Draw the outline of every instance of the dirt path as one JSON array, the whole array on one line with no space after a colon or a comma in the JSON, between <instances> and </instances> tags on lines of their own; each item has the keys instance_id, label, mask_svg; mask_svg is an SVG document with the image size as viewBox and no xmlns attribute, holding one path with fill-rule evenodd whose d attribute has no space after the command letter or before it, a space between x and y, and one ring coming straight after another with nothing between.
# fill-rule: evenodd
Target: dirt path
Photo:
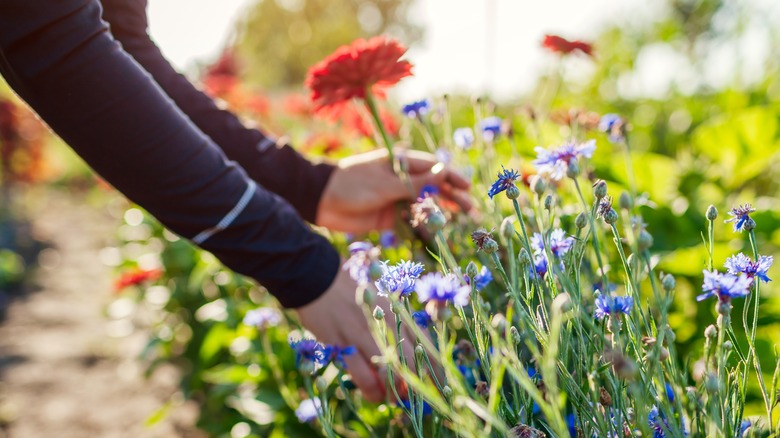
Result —
<instances>
[{"instance_id":1,"label":"dirt path","mask_svg":"<svg viewBox=\"0 0 780 438\"><path fill-rule=\"evenodd\" d=\"M193 430L194 412L190 405L177 409L172 416L151 428L144 426L145 419L159 408L176 389L176 374L170 370L162 370L149 381L144 380L136 356L143 346L145 335L141 333L118 337L116 327L112 327L104 316L105 307L111 300L111 269L100 262L99 253L111 240L118 221L107 213L108 209L86 204L85 199L61 192L36 195L31 210L34 236L50 246L39 255L40 266L33 276L33 287L38 289L12 302L4 322L0 322L0 438L75 437L155 437L198 436Z\"/></svg>"}]
</instances>

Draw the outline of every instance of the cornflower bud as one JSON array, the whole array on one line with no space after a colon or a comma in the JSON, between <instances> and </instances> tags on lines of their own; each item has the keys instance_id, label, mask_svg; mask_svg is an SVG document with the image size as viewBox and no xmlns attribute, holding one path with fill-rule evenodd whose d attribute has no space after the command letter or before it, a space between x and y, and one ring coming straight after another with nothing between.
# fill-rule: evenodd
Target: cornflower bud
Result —
<instances>
[{"instance_id":1,"label":"cornflower bud","mask_svg":"<svg viewBox=\"0 0 780 438\"><path fill-rule=\"evenodd\" d=\"M511 326L510 329L510 335L512 342L516 345L520 345L522 341L522 337L520 334L518 330L515 326Z\"/></svg>"},{"instance_id":2,"label":"cornflower bud","mask_svg":"<svg viewBox=\"0 0 780 438\"><path fill-rule=\"evenodd\" d=\"M720 386L718 379L714 374L709 374L705 381L705 388L707 392L711 394L715 394L719 392Z\"/></svg>"},{"instance_id":3,"label":"cornflower bud","mask_svg":"<svg viewBox=\"0 0 780 438\"><path fill-rule=\"evenodd\" d=\"M467 276L473 279L475 277L479 274L479 271L476 264L472 261L470 261L465 270Z\"/></svg>"},{"instance_id":4,"label":"cornflower bud","mask_svg":"<svg viewBox=\"0 0 780 438\"><path fill-rule=\"evenodd\" d=\"M617 212L613 209L609 209L604 215L604 220L606 223L611 225L617 222L618 218L618 216Z\"/></svg>"},{"instance_id":5,"label":"cornflower bud","mask_svg":"<svg viewBox=\"0 0 780 438\"><path fill-rule=\"evenodd\" d=\"M418 363L422 363L425 360L424 355L425 353L423 348L422 345L418 344L415 348L415 356Z\"/></svg>"},{"instance_id":6,"label":"cornflower bud","mask_svg":"<svg viewBox=\"0 0 780 438\"><path fill-rule=\"evenodd\" d=\"M653 238L651 234L645 230L641 230L637 239L637 247L640 252L642 252L648 249L652 246L653 242Z\"/></svg>"},{"instance_id":7,"label":"cornflower bud","mask_svg":"<svg viewBox=\"0 0 780 438\"><path fill-rule=\"evenodd\" d=\"M724 350L729 351L733 349L733 345L731 341L726 340L726 341L723 342L723 346L722 346Z\"/></svg>"},{"instance_id":8,"label":"cornflower bud","mask_svg":"<svg viewBox=\"0 0 780 438\"><path fill-rule=\"evenodd\" d=\"M554 203L553 204L553 199L552 195L547 195L544 200L544 209L549 211L551 210Z\"/></svg>"},{"instance_id":9,"label":"cornflower bud","mask_svg":"<svg viewBox=\"0 0 780 438\"><path fill-rule=\"evenodd\" d=\"M506 188L506 195L509 199L513 200L518 198L520 194L519 188L515 185L513 184Z\"/></svg>"},{"instance_id":10,"label":"cornflower bud","mask_svg":"<svg viewBox=\"0 0 780 438\"><path fill-rule=\"evenodd\" d=\"M500 229L500 234L507 242L512 240L513 236L514 238L515 231L512 220L512 217L506 217L502 222Z\"/></svg>"},{"instance_id":11,"label":"cornflower bud","mask_svg":"<svg viewBox=\"0 0 780 438\"><path fill-rule=\"evenodd\" d=\"M717 328L713 325L711 324L705 329L704 334L706 338L708 338L712 339L717 338Z\"/></svg>"},{"instance_id":12,"label":"cornflower bud","mask_svg":"<svg viewBox=\"0 0 780 438\"><path fill-rule=\"evenodd\" d=\"M567 169L567 173L566 173L568 177L574 179L579 175L580 171L579 166L576 160L573 160L568 163Z\"/></svg>"},{"instance_id":13,"label":"cornflower bud","mask_svg":"<svg viewBox=\"0 0 780 438\"><path fill-rule=\"evenodd\" d=\"M602 198L606 197L608 192L607 183L602 180L598 180L593 186L593 192L594 196L597 200L601 200Z\"/></svg>"},{"instance_id":14,"label":"cornflower bud","mask_svg":"<svg viewBox=\"0 0 780 438\"><path fill-rule=\"evenodd\" d=\"M499 247L496 241L492 239L488 239L485 243L483 247L483 251L488 254L492 254L498 251Z\"/></svg>"},{"instance_id":15,"label":"cornflower bud","mask_svg":"<svg viewBox=\"0 0 780 438\"><path fill-rule=\"evenodd\" d=\"M671 274L667 274L663 277L662 282L662 287L663 287L665 291L670 292L675 288L676 284L675 278Z\"/></svg>"},{"instance_id":16,"label":"cornflower bud","mask_svg":"<svg viewBox=\"0 0 780 438\"><path fill-rule=\"evenodd\" d=\"M518 255L518 260L519 262L522 267L526 267L530 266L531 262L531 258L526 248L521 248Z\"/></svg>"},{"instance_id":17,"label":"cornflower bud","mask_svg":"<svg viewBox=\"0 0 780 438\"><path fill-rule=\"evenodd\" d=\"M619 197L618 204L621 209L625 210L629 210L631 209L633 205L633 201L631 197L628 193L624 191Z\"/></svg>"},{"instance_id":18,"label":"cornflower bud","mask_svg":"<svg viewBox=\"0 0 780 438\"><path fill-rule=\"evenodd\" d=\"M491 326L495 328L498 332L505 332L507 323L507 321L504 315L500 313L493 314L491 321Z\"/></svg>"},{"instance_id":19,"label":"cornflower bud","mask_svg":"<svg viewBox=\"0 0 780 438\"><path fill-rule=\"evenodd\" d=\"M438 231L444 228L447 222L447 221L444 215L441 211L434 212L428 217L427 224L432 231Z\"/></svg>"},{"instance_id":20,"label":"cornflower bud","mask_svg":"<svg viewBox=\"0 0 780 438\"><path fill-rule=\"evenodd\" d=\"M315 380L314 382L316 387L320 394L324 394L327 390L328 386L327 382L322 376L318 376Z\"/></svg>"},{"instance_id":21,"label":"cornflower bud","mask_svg":"<svg viewBox=\"0 0 780 438\"><path fill-rule=\"evenodd\" d=\"M446 400L451 401L451 400L453 393L453 392L450 386L447 385L442 388L443 397L444 396Z\"/></svg>"},{"instance_id":22,"label":"cornflower bud","mask_svg":"<svg viewBox=\"0 0 780 438\"><path fill-rule=\"evenodd\" d=\"M381 262L377 261L372 261L369 267L369 275L371 279L375 281L382 277L384 270Z\"/></svg>"},{"instance_id":23,"label":"cornflower bud","mask_svg":"<svg viewBox=\"0 0 780 438\"><path fill-rule=\"evenodd\" d=\"M400 314L403 309L403 306L400 301L396 300L395 300L391 302L391 311L396 315Z\"/></svg>"},{"instance_id":24,"label":"cornflower bud","mask_svg":"<svg viewBox=\"0 0 780 438\"><path fill-rule=\"evenodd\" d=\"M748 217L745 221L743 228L747 231L751 231L755 229L756 227L756 223L752 218Z\"/></svg>"},{"instance_id":25,"label":"cornflower bud","mask_svg":"<svg viewBox=\"0 0 780 438\"><path fill-rule=\"evenodd\" d=\"M375 304L376 298L376 293L368 288L364 288L363 293L362 299L362 303L370 306Z\"/></svg>"},{"instance_id":26,"label":"cornflower bud","mask_svg":"<svg viewBox=\"0 0 780 438\"><path fill-rule=\"evenodd\" d=\"M531 180L531 187L532 191L538 195L540 198L546 189L546 184L543 178L539 175L534 175Z\"/></svg>"},{"instance_id":27,"label":"cornflower bud","mask_svg":"<svg viewBox=\"0 0 780 438\"><path fill-rule=\"evenodd\" d=\"M380 321L384 319L385 315L385 314L382 308L378 306L376 306L373 312L373 316L375 320Z\"/></svg>"},{"instance_id":28,"label":"cornflower bud","mask_svg":"<svg viewBox=\"0 0 780 438\"><path fill-rule=\"evenodd\" d=\"M575 226L579 229L584 229L587 225L588 220L587 216L585 212L580 212L577 216L575 220Z\"/></svg>"},{"instance_id":29,"label":"cornflower bud","mask_svg":"<svg viewBox=\"0 0 780 438\"><path fill-rule=\"evenodd\" d=\"M707 208L706 213L706 218L710 221L714 221L718 216L718 211L714 205L711 205Z\"/></svg>"}]
</instances>

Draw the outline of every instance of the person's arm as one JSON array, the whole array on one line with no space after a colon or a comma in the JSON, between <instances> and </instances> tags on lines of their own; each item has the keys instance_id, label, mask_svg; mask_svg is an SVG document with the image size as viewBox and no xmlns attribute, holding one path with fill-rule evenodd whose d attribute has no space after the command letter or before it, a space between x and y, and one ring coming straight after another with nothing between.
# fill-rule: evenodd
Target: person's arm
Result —
<instances>
[{"instance_id":1,"label":"person's arm","mask_svg":"<svg viewBox=\"0 0 780 438\"><path fill-rule=\"evenodd\" d=\"M229 267L258 280L287 307L300 307L312 302L331 286L339 267L339 255L326 239L312 232L288 203L247 178L243 170L225 157L221 150L188 119L151 78L114 40L101 20L101 9L97 0L4 0L0 6L0 70L11 86L85 161L126 196L146 209L172 230L212 252Z\"/></svg>"},{"instance_id":2,"label":"person's arm","mask_svg":"<svg viewBox=\"0 0 780 438\"><path fill-rule=\"evenodd\" d=\"M231 112L218 107L213 100L198 89L174 69L149 37L146 10L146 0L102 0L104 18L110 25L110 31L128 53L150 74L163 90L190 119L225 152L228 158L239 163L250 177L269 190L281 196L294 206L305 220L315 223L320 198L334 167L327 163L314 164L308 161L287 144L279 144L256 129L248 128Z\"/></svg>"}]
</instances>

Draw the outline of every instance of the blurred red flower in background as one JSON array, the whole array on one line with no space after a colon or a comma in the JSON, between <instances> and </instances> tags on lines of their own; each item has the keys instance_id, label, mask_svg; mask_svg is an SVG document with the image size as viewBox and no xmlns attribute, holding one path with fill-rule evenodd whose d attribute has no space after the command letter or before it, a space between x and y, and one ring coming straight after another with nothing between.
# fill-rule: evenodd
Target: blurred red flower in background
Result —
<instances>
[{"instance_id":1,"label":"blurred red flower in background","mask_svg":"<svg viewBox=\"0 0 780 438\"><path fill-rule=\"evenodd\" d=\"M238 73L239 69L238 60L233 49L227 47L222 53L217 61L207 68L202 80L206 93L213 97L222 97L230 93L239 83Z\"/></svg>"},{"instance_id":2,"label":"blurred red flower in background","mask_svg":"<svg viewBox=\"0 0 780 438\"><path fill-rule=\"evenodd\" d=\"M543 38L542 46L552 52L566 55L574 52L579 51L589 56L593 56L593 47L591 44L578 40L570 41L562 37L555 35L548 35Z\"/></svg>"},{"instance_id":3,"label":"blurred red flower in background","mask_svg":"<svg viewBox=\"0 0 780 438\"><path fill-rule=\"evenodd\" d=\"M124 273L115 281L115 290L120 291L127 287L140 284L148 281L152 281L156 280L162 276L163 272L161 269L146 270L136 269Z\"/></svg>"},{"instance_id":4,"label":"blurred red flower in background","mask_svg":"<svg viewBox=\"0 0 780 438\"><path fill-rule=\"evenodd\" d=\"M375 37L368 40L358 39L350 45L340 47L332 54L310 69L305 84L311 91L311 99L315 106L315 112L335 117L339 115L345 104L353 98L365 98L368 91L377 96L384 97L384 90L395 84L403 78L411 75L411 63L400 59L407 50L396 41L382 37Z\"/></svg>"}]
</instances>

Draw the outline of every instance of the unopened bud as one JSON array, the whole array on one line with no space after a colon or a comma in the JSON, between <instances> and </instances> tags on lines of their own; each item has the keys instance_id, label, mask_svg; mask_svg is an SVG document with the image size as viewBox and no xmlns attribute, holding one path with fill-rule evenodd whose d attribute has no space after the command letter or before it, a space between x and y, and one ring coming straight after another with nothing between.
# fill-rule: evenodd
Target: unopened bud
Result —
<instances>
[{"instance_id":1,"label":"unopened bud","mask_svg":"<svg viewBox=\"0 0 780 438\"><path fill-rule=\"evenodd\" d=\"M540 198L546 189L546 184L543 178L539 175L535 175L531 180L531 187L532 191L538 195Z\"/></svg>"},{"instance_id":2,"label":"unopened bud","mask_svg":"<svg viewBox=\"0 0 780 438\"><path fill-rule=\"evenodd\" d=\"M519 332L517 328L515 326L511 326L513 327L510 327L510 336L515 345L520 345L522 341L522 337Z\"/></svg>"},{"instance_id":3,"label":"unopened bud","mask_svg":"<svg viewBox=\"0 0 780 438\"><path fill-rule=\"evenodd\" d=\"M552 209L553 205L554 204L552 195L547 195L544 200L544 209L549 211Z\"/></svg>"},{"instance_id":4,"label":"unopened bud","mask_svg":"<svg viewBox=\"0 0 780 438\"><path fill-rule=\"evenodd\" d=\"M730 302L719 302L716 306L716 312L722 316L727 316L731 314L732 306Z\"/></svg>"},{"instance_id":5,"label":"unopened bud","mask_svg":"<svg viewBox=\"0 0 780 438\"><path fill-rule=\"evenodd\" d=\"M606 196L608 191L607 183L602 180L598 180L593 186L593 193L596 200L600 200Z\"/></svg>"},{"instance_id":6,"label":"unopened bud","mask_svg":"<svg viewBox=\"0 0 780 438\"><path fill-rule=\"evenodd\" d=\"M617 213L614 209L610 208L604 215L604 220L606 223L611 225L617 222L618 218L618 214Z\"/></svg>"},{"instance_id":7,"label":"unopened bud","mask_svg":"<svg viewBox=\"0 0 780 438\"><path fill-rule=\"evenodd\" d=\"M444 396L446 400L450 401L452 397L453 393L453 392L450 386L447 385L442 388L443 397Z\"/></svg>"},{"instance_id":8,"label":"unopened bud","mask_svg":"<svg viewBox=\"0 0 780 438\"><path fill-rule=\"evenodd\" d=\"M643 252L651 247L653 243L653 238L651 234L645 230L641 230L637 239L637 247L640 252Z\"/></svg>"},{"instance_id":9,"label":"unopened bud","mask_svg":"<svg viewBox=\"0 0 780 438\"><path fill-rule=\"evenodd\" d=\"M714 205L711 205L707 208L706 213L706 218L710 221L714 221L718 216L718 211Z\"/></svg>"},{"instance_id":10,"label":"unopened bud","mask_svg":"<svg viewBox=\"0 0 780 438\"><path fill-rule=\"evenodd\" d=\"M521 266L525 267L530 266L531 262L531 258L528 252L525 248L521 248L518 255L518 260Z\"/></svg>"},{"instance_id":11,"label":"unopened bud","mask_svg":"<svg viewBox=\"0 0 780 438\"><path fill-rule=\"evenodd\" d=\"M727 351L729 351L733 349L733 345L731 341L726 340L723 344L723 349Z\"/></svg>"},{"instance_id":12,"label":"unopened bud","mask_svg":"<svg viewBox=\"0 0 780 438\"><path fill-rule=\"evenodd\" d=\"M585 212L580 212L577 216L575 220L575 225L578 229L582 229L586 227L587 226L588 218Z\"/></svg>"},{"instance_id":13,"label":"unopened bud","mask_svg":"<svg viewBox=\"0 0 780 438\"><path fill-rule=\"evenodd\" d=\"M714 325L710 324L705 330L704 333L705 337L712 339L716 338L718 334L717 333L717 329Z\"/></svg>"},{"instance_id":14,"label":"unopened bud","mask_svg":"<svg viewBox=\"0 0 780 438\"><path fill-rule=\"evenodd\" d=\"M662 287L663 287L665 291L670 292L675 288L676 284L675 278L671 274L667 274L663 277L662 282Z\"/></svg>"},{"instance_id":15,"label":"unopened bud","mask_svg":"<svg viewBox=\"0 0 780 438\"><path fill-rule=\"evenodd\" d=\"M382 275L385 273L381 262L376 261L372 261L369 266L369 275L371 279L375 281L382 277Z\"/></svg>"},{"instance_id":16,"label":"unopened bud","mask_svg":"<svg viewBox=\"0 0 780 438\"><path fill-rule=\"evenodd\" d=\"M492 254L498 251L499 247L496 241L492 239L488 239L484 244L483 248L482 248L484 252L488 254Z\"/></svg>"},{"instance_id":17,"label":"unopened bud","mask_svg":"<svg viewBox=\"0 0 780 438\"><path fill-rule=\"evenodd\" d=\"M426 224L427 224L431 231L438 231L444 228L447 222L444 214L440 211L434 211L428 216Z\"/></svg>"},{"instance_id":18,"label":"unopened bud","mask_svg":"<svg viewBox=\"0 0 780 438\"><path fill-rule=\"evenodd\" d=\"M512 184L506 189L506 197L513 200L518 198L520 194L519 188L516 185Z\"/></svg>"},{"instance_id":19,"label":"unopened bud","mask_svg":"<svg viewBox=\"0 0 780 438\"><path fill-rule=\"evenodd\" d=\"M418 344L415 348L415 353L416 359L418 363L422 363L423 362L425 353L422 345Z\"/></svg>"},{"instance_id":20,"label":"unopened bud","mask_svg":"<svg viewBox=\"0 0 780 438\"><path fill-rule=\"evenodd\" d=\"M397 315L401 313L403 309L403 307L402 303L398 300L393 300L391 303L391 311L395 314Z\"/></svg>"},{"instance_id":21,"label":"unopened bud","mask_svg":"<svg viewBox=\"0 0 780 438\"><path fill-rule=\"evenodd\" d=\"M573 160L568 163L567 169L567 173L566 173L568 177L573 179L575 178L579 175L580 171L579 166L576 160Z\"/></svg>"},{"instance_id":22,"label":"unopened bud","mask_svg":"<svg viewBox=\"0 0 780 438\"><path fill-rule=\"evenodd\" d=\"M506 217L502 222L500 229L500 233L504 239L508 242L508 241L512 240L515 234L515 230L513 224L512 217Z\"/></svg>"},{"instance_id":23,"label":"unopened bud","mask_svg":"<svg viewBox=\"0 0 780 438\"><path fill-rule=\"evenodd\" d=\"M714 374L709 374L705 381L705 388L707 392L711 394L715 394L719 392L720 386L718 379Z\"/></svg>"},{"instance_id":24,"label":"unopened bud","mask_svg":"<svg viewBox=\"0 0 780 438\"><path fill-rule=\"evenodd\" d=\"M630 210L633 206L633 201L631 197L628 192L623 191L620 196L619 195L618 204L620 208L626 210Z\"/></svg>"},{"instance_id":25,"label":"unopened bud","mask_svg":"<svg viewBox=\"0 0 780 438\"><path fill-rule=\"evenodd\" d=\"M746 231L750 231L754 230L756 226L756 222L750 217L748 217L745 221L743 227Z\"/></svg>"},{"instance_id":26,"label":"unopened bud","mask_svg":"<svg viewBox=\"0 0 780 438\"><path fill-rule=\"evenodd\" d=\"M362 303L367 305L370 306L374 305L376 300L376 293L372 290L371 289L367 287L363 289L362 298Z\"/></svg>"},{"instance_id":27,"label":"unopened bud","mask_svg":"<svg viewBox=\"0 0 780 438\"><path fill-rule=\"evenodd\" d=\"M315 380L314 382L316 387L320 394L325 394L328 388L328 385L326 380L322 376L318 376Z\"/></svg>"},{"instance_id":28,"label":"unopened bud","mask_svg":"<svg viewBox=\"0 0 780 438\"><path fill-rule=\"evenodd\" d=\"M385 315L385 314L382 308L378 306L376 306L373 312L373 315L374 319L380 321L384 319Z\"/></svg>"},{"instance_id":29,"label":"unopened bud","mask_svg":"<svg viewBox=\"0 0 780 438\"><path fill-rule=\"evenodd\" d=\"M472 261L467 265L467 266L465 271L467 276L473 279L475 277L479 274L479 271L476 264Z\"/></svg>"},{"instance_id":30,"label":"unopened bud","mask_svg":"<svg viewBox=\"0 0 780 438\"><path fill-rule=\"evenodd\" d=\"M675 333L670 326L666 325L665 340L664 344L670 343L674 343L676 339L676 335Z\"/></svg>"},{"instance_id":31,"label":"unopened bud","mask_svg":"<svg viewBox=\"0 0 780 438\"><path fill-rule=\"evenodd\" d=\"M507 323L506 317L502 313L497 313L492 316L491 322L491 326L495 328L498 332L505 332Z\"/></svg>"}]
</instances>

